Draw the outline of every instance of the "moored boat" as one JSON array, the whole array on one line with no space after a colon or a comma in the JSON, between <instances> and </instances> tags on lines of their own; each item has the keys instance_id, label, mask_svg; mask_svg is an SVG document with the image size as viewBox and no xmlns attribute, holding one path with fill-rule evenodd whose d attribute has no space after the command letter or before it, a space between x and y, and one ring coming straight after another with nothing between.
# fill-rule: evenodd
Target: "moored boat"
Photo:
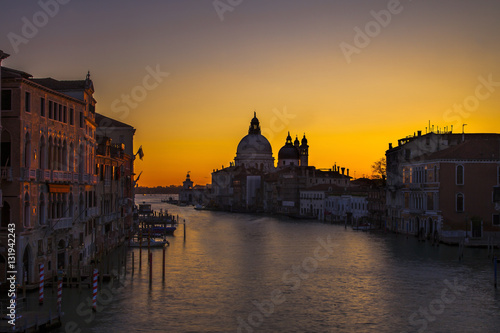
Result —
<instances>
[{"instance_id":1,"label":"moored boat","mask_svg":"<svg viewBox=\"0 0 500 333\"><path fill-rule=\"evenodd\" d=\"M148 238L141 238L140 242L138 238L133 238L130 243L129 247L148 247L148 243L150 248L151 247L162 247L166 245L170 245L168 241L166 239L160 240L152 238L151 237L148 241Z\"/></svg>"}]
</instances>

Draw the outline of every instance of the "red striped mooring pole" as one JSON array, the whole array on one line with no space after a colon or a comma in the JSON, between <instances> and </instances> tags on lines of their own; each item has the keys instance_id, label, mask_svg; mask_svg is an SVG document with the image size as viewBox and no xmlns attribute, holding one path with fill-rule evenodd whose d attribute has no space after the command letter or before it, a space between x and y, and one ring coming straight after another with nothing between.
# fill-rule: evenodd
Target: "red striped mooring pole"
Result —
<instances>
[{"instance_id":1,"label":"red striped mooring pole","mask_svg":"<svg viewBox=\"0 0 500 333\"><path fill-rule=\"evenodd\" d=\"M92 309L95 313L96 312L97 304L97 288L98 284L97 280L98 276L98 270L95 268L93 272L93 290L92 305Z\"/></svg>"},{"instance_id":2,"label":"red striped mooring pole","mask_svg":"<svg viewBox=\"0 0 500 333\"><path fill-rule=\"evenodd\" d=\"M39 280L39 304L43 304L44 298L44 264L42 263L39 268L40 279Z\"/></svg>"},{"instance_id":3,"label":"red striped mooring pole","mask_svg":"<svg viewBox=\"0 0 500 333\"><path fill-rule=\"evenodd\" d=\"M57 300L57 304L58 312L61 312L62 296L62 289L63 283L62 278L60 279L58 279L58 283Z\"/></svg>"}]
</instances>

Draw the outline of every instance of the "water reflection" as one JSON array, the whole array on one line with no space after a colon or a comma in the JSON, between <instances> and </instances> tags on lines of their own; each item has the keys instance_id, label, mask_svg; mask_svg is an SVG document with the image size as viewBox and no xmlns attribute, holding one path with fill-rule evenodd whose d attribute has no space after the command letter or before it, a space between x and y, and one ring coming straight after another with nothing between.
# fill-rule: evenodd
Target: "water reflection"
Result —
<instances>
[{"instance_id":1,"label":"water reflection","mask_svg":"<svg viewBox=\"0 0 500 333\"><path fill-rule=\"evenodd\" d=\"M84 321L89 317L79 315L77 309L82 300L90 296L90 291L65 288L63 302L66 314L65 323L72 321L84 332L236 332L238 328L242 332L377 332L416 331L426 325L426 329L433 332L468 331L496 332L498 326L499 294L493 287L491 263L483 250L466 249L464 264L457 261L457 248L444 246L434 247L403 235L357 232L339 226L266 217L194 210L192 207L179 207L160 202L161 196L147 196L155 209L162 208L187 220L187 240L184 244L181 225L166 252L166 276L162 278L162 249L153 249L153 285L149 286L146 258L148 251L143 251L142 269L139 271L139 249L127 250L127 275L120 280L124 290L112 294L112 301L105 304L89 324ZM456 298L442 309L436 307L445 287L449 288L446 281L467 289L455 293ZM323 250L319 254L328 258L314 264L315 252L319 245L319 237L325 241L329 236L333 245L331 254ZM132 273L132 251L135 259ZM429 318L422 313L426 308ZM433 314L432 310L438 310L439 314Z\"/></svg>"}]
</instances>

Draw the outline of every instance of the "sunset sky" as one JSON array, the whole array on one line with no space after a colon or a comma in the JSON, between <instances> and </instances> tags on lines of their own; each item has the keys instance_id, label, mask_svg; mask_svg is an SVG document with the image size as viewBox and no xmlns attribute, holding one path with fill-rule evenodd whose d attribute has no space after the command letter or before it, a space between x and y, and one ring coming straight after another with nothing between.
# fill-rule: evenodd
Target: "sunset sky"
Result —
<instances>
[{"instance_id":1,"label":"sunset sky","mask_svg":"<svg viewBox=\"0 0 500 333\"><path fill-rule=\"evenodd\" d=\"M430 120L433 125L441 127L454 125L454 132L461 132L464 123L466 132L500 132L500 2L491 0L394 1L259 0L96 1L41 0L3 2L0 12L0 49L11 55L2 65L29 72L36 77L53 77L57 79L84 79L89 69L96 89L97 111L136 127L134 151L142 144L145 155L143 161L136 160L136 173L143 171L139 186L161 186L182 183L188 170L195 184L211 183L211 170L227 166L234 158L239 140L246 134L255 109L265 135L271 143L275 160L289 130L292 136L306 134L310 147L309 163L319 168L330 168L336 164L350 169L351 176L371 175L370 164L384 156L389 143L425 128ZM128 105L121 97L132 93L136 96ZM156 79L147 75L156 71Z\"/></svg>"}]
</instances>

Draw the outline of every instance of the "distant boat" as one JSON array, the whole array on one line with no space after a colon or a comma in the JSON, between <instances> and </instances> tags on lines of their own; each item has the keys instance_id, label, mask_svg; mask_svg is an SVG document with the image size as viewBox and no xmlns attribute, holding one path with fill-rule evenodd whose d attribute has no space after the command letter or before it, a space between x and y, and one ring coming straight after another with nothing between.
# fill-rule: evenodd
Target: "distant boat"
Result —
<instances>
[{"instance_id":1,"label":"distant boat","mask_svg":"<svg viewBox=\"0 0 500 333\"><path fill-rule=\"evenodd\" d=\"M203 206L199 204L195 205L194 209L197 210L204 210L204 206Z\"/></svg>"},{"instance_id":2,"label":"distant boat","mask_svg":"<svg viewBox=\"0 0 500 333\"><path fill-rule=\"evenodd\" d=\"M130 243L130 247L148 247L148 239L146 238L142 238L140 243L138 238L136 237L132 239ZM164 244L170 245L168 241L165 239L161 240L157 240L153 238L149 239L149 247L163 247L166 245Z\"/></svg>"}]
</instances>

